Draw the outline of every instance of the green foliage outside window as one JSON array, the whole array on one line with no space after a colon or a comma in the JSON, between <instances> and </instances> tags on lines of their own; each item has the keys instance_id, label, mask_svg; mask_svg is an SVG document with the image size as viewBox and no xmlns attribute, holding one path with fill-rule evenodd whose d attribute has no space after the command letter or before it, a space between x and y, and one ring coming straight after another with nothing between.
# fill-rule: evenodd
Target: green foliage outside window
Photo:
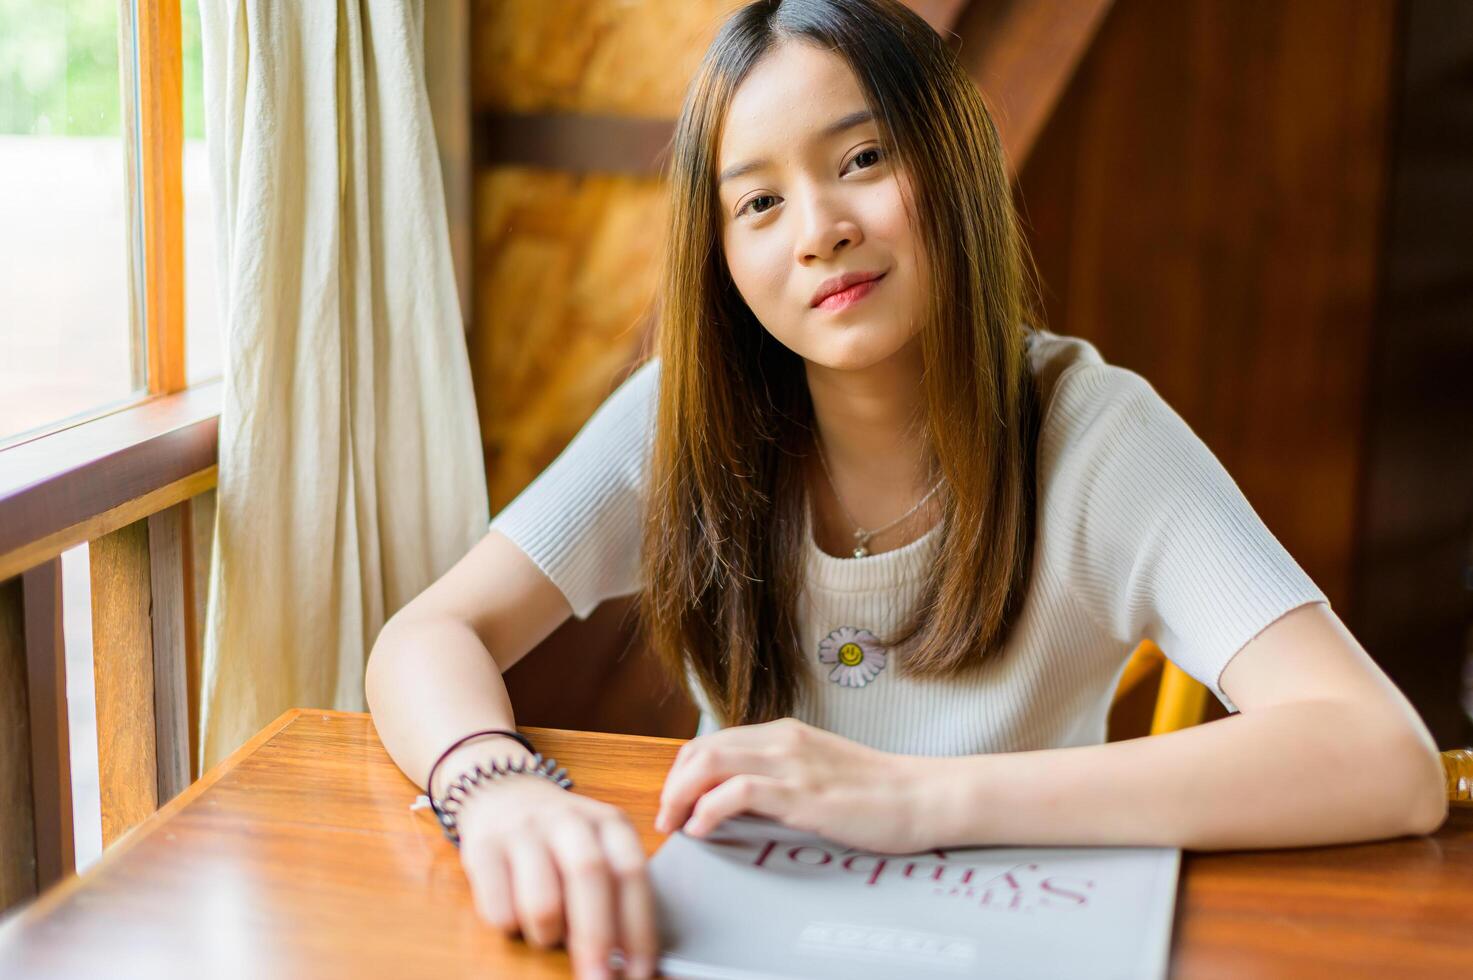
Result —
<instances>
[{"instance_id":1,"label":"green foliage outside window","mask_svg":"<svg viewBox=\"0 0 1473 980\"><path fill-rule=\"evenodd\" d=\"M119 137L122 113L119 86L119 0L0 0L0 134L50 136ZM196 0L183 0L181 5L184 88L185 134L187 138L203 138L203 107L194 95L201 90L201 57L199 16ZM126 56L133 57L130 43Z\"/></svg>"}]
</instances>

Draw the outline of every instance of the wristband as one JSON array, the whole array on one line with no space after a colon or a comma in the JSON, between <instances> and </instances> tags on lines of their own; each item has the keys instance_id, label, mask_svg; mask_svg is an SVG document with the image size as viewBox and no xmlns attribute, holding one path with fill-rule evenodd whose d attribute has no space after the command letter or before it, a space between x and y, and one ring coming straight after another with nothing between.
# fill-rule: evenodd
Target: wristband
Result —
<instances>
[{"instance_id":1,"label":"wristband","mask_svg":"<svg viewBox=\"0 0 1473 980\"><path fill-rule=\"evenodd\" d=\"M459 848L458 815L471 792L487 783L511 774L529 774L544 778L569 791L573 785L563 768L557 768L555 759L543 757L526 738L517 733L505 730L488 730L467 735L445 750L433 766L426 782L426 799L448 839ZM435 771L451 751L473 738L484 735L504 735L514 738L534 754L532 760L519 759L514 762L491 762L489 770L479 764L458 776L448 787L442 800L436 800L431 793Z\"/></svg>"},{"instance_id":2,"label":"wristband","mask_svg":"<svg viewBox=\"0 0 1473 980\"><path fill-rule=\"evenodd\" d=\"M515 731L504 729L489 729L470 733L458 739L442 752L431 767L425 786L426 796L433 799L433 781L436 770L453 751L473 739L488 736L505 736L516 740L531 753L536 754L535 748L528 738Z\"/></svg>"}]
</instances>

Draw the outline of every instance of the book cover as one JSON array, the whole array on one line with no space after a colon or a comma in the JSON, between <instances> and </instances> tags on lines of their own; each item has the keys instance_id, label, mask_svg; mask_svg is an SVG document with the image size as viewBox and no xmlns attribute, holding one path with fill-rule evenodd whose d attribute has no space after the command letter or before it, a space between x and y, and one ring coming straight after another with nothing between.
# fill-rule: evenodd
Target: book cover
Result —
<instances>
[{"instance_id":1,"label":"book cover","mask_svg":"<svg viewBox=\"0 0 1473 980\"><path fill-rule=\"evenodd\" d=\"M1151 847L983 847L889 856L846 847L760 817L745 815L729 819L701 840L676 832L648 863L660 913L662 976L699 978L843 978L847 980L892 980L896 978L1149 978L1166 976L1181 850Z\"/></svg>"}]
</instances>

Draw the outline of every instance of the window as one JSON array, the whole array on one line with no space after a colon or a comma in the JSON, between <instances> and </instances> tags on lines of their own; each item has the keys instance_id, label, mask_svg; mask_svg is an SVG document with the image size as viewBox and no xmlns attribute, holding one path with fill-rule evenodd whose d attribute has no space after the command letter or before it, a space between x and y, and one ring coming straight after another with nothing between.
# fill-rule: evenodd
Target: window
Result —
<instances>
[{"instance_id":1,"label":"window","mask_svg":"<svg viewBox=\"0 0 1473 980\"><path fill-rule=\"evenodd\" d=\"M0 0L0 175L0 341L0 441L131 398L146 387L137 358L129 274L128 141L123 140L118 0Z\"/></svg>"},{"instance_id":2,"label":"window","mask_svg":"<svg viewBox=\"0 0 1473 980\"><path fill-rule=\"evenodd\" d=\"M221 364L208 162L204 144L200 30L197 0L168 4L111 0L0 0L0 217L0 449L219 374Z\"/></svg>"}]
</instances>

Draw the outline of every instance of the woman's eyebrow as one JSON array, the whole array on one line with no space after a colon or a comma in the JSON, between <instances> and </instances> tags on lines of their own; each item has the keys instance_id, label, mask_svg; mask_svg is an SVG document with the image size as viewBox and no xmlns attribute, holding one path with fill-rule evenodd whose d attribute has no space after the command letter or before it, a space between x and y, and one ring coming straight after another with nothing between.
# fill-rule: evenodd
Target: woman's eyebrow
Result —
<instances>
[{"instance_id":1,"label":"woman's eyebrow","mask_svg":"<svg viewBox=\"0 0 1473 980\"><path fill-rule=\"evenodd\" d=\"M873 113L867 108L849 113L823 127L814 137L814 141L822 141L842 132L873 120ZM730 179L738 177L768 165L770 161L763 159L758 159L735 164L723 170L718 178L718 187Z\"/></svg>"}]
</instances>

